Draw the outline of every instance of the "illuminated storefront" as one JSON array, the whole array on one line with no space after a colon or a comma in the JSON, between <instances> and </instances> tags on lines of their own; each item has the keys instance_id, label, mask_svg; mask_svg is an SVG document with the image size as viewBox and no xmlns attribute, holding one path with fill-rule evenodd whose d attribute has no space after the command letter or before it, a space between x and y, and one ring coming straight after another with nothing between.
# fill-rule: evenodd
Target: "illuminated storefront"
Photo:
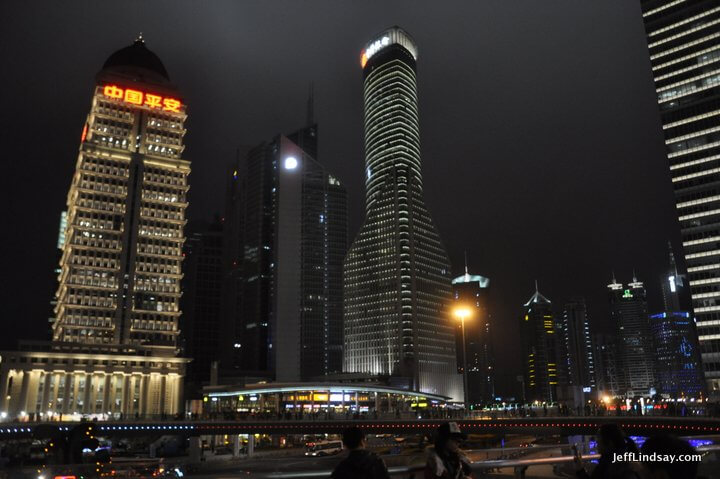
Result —
<instances>
[{"instance_id":1,"label":"illuminated storefront","mask_svg":"<svg viewBox=\"0 0 720 479\"><path fill-rule=\"evenodd\" d=\"M332 383L328 384L300 383L259 384L242 387L224 386L209 386L204 388L203 411L207 414L263 414L278 415L315 413L356 414L396 414L445 410L450 407L448 397L415 392L377 385Z\"/></svg>"}]
</instances>

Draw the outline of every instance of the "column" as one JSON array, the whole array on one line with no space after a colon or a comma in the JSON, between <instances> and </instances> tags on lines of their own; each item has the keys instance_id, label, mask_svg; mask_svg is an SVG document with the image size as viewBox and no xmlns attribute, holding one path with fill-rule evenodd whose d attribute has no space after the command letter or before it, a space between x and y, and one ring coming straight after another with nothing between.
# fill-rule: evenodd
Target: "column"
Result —
<instances>
[{"instance_id":1,"label":"column","mask_svg":"<svg viewBox=\"0 0 720 479\"><path fill-rule=\"evenodd\" d=\"M0 412L7 412L7 408L8 406L7 402L9 378L10 374L9 368L2 368L0 371Z\"/></svg>"},{"instance_id":2,"label":"column","mask_svg":"<svg viewBox=\"0 0 720 479\"><path fill-rule=\"evenodd\" d=\"M252 434L248 434L247 455L248 458L252 457L254 454L255 436Z\"/></svg>"},{"instance_id":3,"label":"column","mask_svg":"<svg viewBox=\"0 0 720 479\"><path fill-rule=\"evenodd\" d=\"M58 406L59 387L61 378L60 374L56 373L52 373L54 380L50 382L54 383L52 395L52 409L53 413L59 413Z\"/></svg>"},{"instance_id":4,"label":"column","mask_svg":"<svg viewBox=\"0 0 720 479\"><path fill-rule=\"evenodd\" d=\"M91 392L89 408L89 413L93 414L97 413L97 405L96 407L98 396L99 386L104 379L100 376L95 374L90 374L91 388Z\"/></svg>"},{"instance_id":5,"label":"column","mask_svg":"<svg viewBox=\"0 0 720 479\"><path fill-rule=\"evenodd\" d=\"M233 434L233 440L232 457L236 458L239 457L240 453L240 435L238 434Z\"/></svg>"},{"instance_id":6,"label":"column","mask_svg":"<svg viewBox=\"0 0 720 479\"><path fill-rule=\"evenodd\" d=\"M62 399L62 414L67 415L69 411L70 401L70 390L72 377L72 373L64 372L64 386L63 393L64 397Z\"/></svg>"},{"instance_id":7,"label":"column","mask_svg":"<svg viewBox=\"0 0 720 479\"><path fill-rule=\"evenodd\" d=\"M106 374L104 378L104 387L103 396L102 413L107 414L110 410L110 390L112 381L112 377L110 374Z\"/></svg>"},{"instance_id":8,"label":"column","mask_svg":"<svg viewBox=\"0 0 720 479\"><path fill-rule=\"evenodd\" d=\"M130 409L129 404L131 400L130 398L131 376L125 374L123 382L123 388L122 401L120 411L125 417L130 413Z\"/></svg>"},{"instance_id":9,"label":"column","mask_svg":"<svg viewBox=\"0 0 720 479\"><path fill-rule=\"evenodd\" d=\"M149 374L144 374L141 382L140 401L140 416L149 416L153 412L150 407L149 402L150 376Z\"/></svg>"},{"instance_id":10,"label":"column","mask_svg":"<svg viewBox=\"0 0 720 479\"><path fill-rule=\"evenodd\" d=\"M72 384L73 382L73 401L72 408L70 413L74 413L76 412L80 413L82 412L78 405L80 400L79 395L79 374L71 373L73 379Z\"/></svg>"},{"instance_id":11,"label":"column","mask_svg":"<svg viewBox=\"0 0 720 479\"><path fill-rule=\"evenodd\" d=\"M192 464L196 464L200 462L201 458L201 444L200 437L196 436L189 437L189 445L188 449L189 463Z\"/></svg>"},{"instance_id":12,"label":"column","mask_svg":"<svg viewBox=\"0 0 720 479\"><path fill-rule=\"evenodd\" d=\"M176 376L176 384L175 388L176 396L176 402L175 413L184 414L185 410L184 395L184 376Z\"/></svg>"},{"instance_id":13,"label":"column","mask_svg":"<svg viewBox=\"0 0 720 479\"><path fill-rule=\"evenodd\" d=\"M82 413L89 414L93 412L91 405L92 380L92 373L85 373L85 385L83 403L83 408Z\"/></svg>"},{"instance_id":14,"label":"column","mask_svg":"<svg viewBox=\"0 0 720 479\"><path fill-rule=\"evenodd\" d=\"M167 413L169 410L166 403L167 378L168 377L164 373L162 376L161 374L160 394L159 403L160 413Z\"/></svg>"},{"instance_id":15,"label":"column","mask_svg":"<svg viewBox=\"0 0 720 479\"><path fill-rule=\"evenodd\" d=\"M44 381L42 401L41 408L41 413L46 414L49 410L50 395L50 391L52 384L52 373L48 372L44 372L43 382Z\"/></svg>"},{"instance_id":16,"label":"column","mask_svg":"<svg viewBox=\"0 0 720 479\"><path fill-rule=\"evenodd\" d=\"M22 412L27 410L26 405L28 393L30 378L30 371L23 371L23 374L19 399L15 407L16 411L12 416L16 417Z\"/></svg>"}]
</instances>

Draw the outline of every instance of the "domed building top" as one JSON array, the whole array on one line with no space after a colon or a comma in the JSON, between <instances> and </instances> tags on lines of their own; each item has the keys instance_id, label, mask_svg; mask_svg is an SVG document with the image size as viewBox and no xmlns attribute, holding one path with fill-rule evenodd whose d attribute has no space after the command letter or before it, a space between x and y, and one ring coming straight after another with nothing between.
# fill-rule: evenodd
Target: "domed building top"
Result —
<instances>
[{"instance_id":1,"label":"domed building top","mask_svg":"<svg viewBox=\"0 0 720 479\"><path fill-rule=\"evenodd\" d=\"M111 71L126 74L137 77L141 80L152 80L162 82L169 82L170 78L162 62L157 55L148 49L145 44L141 34L132 45L121 49L113 53L106 61L103 66L103 71Z\"/></svg>"}]
</instances>

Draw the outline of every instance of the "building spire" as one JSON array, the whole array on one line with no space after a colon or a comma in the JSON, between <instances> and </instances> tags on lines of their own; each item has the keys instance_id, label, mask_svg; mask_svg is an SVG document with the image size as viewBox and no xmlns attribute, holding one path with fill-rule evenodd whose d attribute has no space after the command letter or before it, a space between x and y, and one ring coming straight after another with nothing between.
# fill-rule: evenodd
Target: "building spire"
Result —
<instances>
[{"instance_id":1,"label":"building spire","mask_svg":"<svg viewBox=\"0 0 720 479\"><path fill-rule=\"evenodd\" d=\"M144 41L143 34L141 31L138 36L135 40L135 43L140 43L144 44Z\"/></svg>"},{"instance_id":2,"label":"building spire","mask_svg":"<svg viewBox=\"0 0 720 479\"><path fill-rule=\"evenodd\" d=\"M535 279L535 291L536 289L535 293L538 294L539 292L538 285L538 281L539 280Z\"/></svg>"},{"instance_id":3,"label":"building spire","mask_svg":"<svg viewBox=\"0 0 720 479\"><path fill-rule=\"evenodd\" d=\"M675 273L676 278L678 275L677 264L675 260L672 244L672 243L669 239L668 242L669 254L671 271Z\"/></svg>"},{"instance_id":4,"label":"building spire","mask_svg":"<svg viewBox=\"0 0 720 479\"><path fill-rule=\"evenodd\" d=\"M614 269L611 271L612 275L612 283L614 284L618 283L617 282L615 274Z\"/></svg>"},{"instance_id":5,"label":"building spire","mask_svg":"<svg viewBox=\"0 0 720 479\"><path fill-rule=\"evenodd\" d=\"M464 253L465 265L465 275L468 275L468 265L467 252L465 249Z\"/></svg>"},{"instance_id":6,"label":"building spire","mask_svg":"<svg viewBox=\"0 0 720 479\"><path fill-rule=\"evenodd\" d=\"M309 91L307 105L306 120L307 126L314 124L314 82L311 82L309 86Z\"/></svg>"},{"instance_id":7,"label":"building spire","mask_svg":"<svg viewBox=\"0 0 720 479\"><path fill-rule=\"evenodd\" d=\"M635 268L633 268L633 282L636 283L637 283L637 280Z\"/></svg>"}]
</instances>

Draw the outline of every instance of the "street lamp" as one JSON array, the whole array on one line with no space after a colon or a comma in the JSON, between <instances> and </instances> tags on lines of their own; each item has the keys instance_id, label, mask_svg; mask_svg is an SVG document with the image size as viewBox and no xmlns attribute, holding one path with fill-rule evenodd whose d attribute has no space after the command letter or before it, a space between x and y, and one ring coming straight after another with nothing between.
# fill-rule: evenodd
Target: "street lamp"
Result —
<instances>
[{"instance_id":1,"label":"street lamp","mask_svg":"<svg viewBox=\"0 0 720 479\"><path fill-rule=\"evenodd\" d=\"M464 396L464 407L467 414L468 409L468 393L467 370L465 335L465 326L464 328L465 319L470 317L472 313L471 309L466 307L459 307L454 310L454 316L461 321L462 339L462 360L463 374Z\"/></svg>"}]
</instances>

